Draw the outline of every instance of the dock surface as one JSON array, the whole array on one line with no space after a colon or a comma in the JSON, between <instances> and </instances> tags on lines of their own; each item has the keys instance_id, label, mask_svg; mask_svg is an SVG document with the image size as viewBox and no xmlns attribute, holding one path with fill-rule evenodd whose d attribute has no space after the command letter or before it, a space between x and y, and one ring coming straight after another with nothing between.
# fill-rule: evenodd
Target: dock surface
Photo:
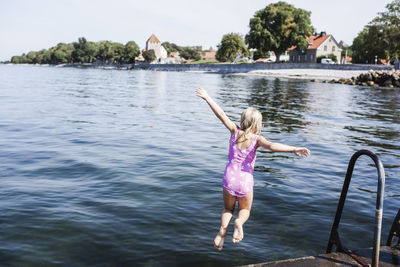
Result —
<instances>
[{"instance_id":1,"label":"dock surface","mask_svg":"<svg viewBox=\"0 0 400 267\"><path fill-rule=\"evenodd\" d=\"M289 266L294 267L306 267L335 266L358 267L363 266L350 256L344 253L333 252L335 253L323 254L316 256L312 256L292 259L269 262L247 265L244 266L251 267L285 267ZM380 250L380 254L379 267L400 267L400 250L392 248L386 246L382 246ZM369 264L371 264L372 248L364 249L354 250L354 253L360 257L364 261Z\"/></svg>"}]
</instances>

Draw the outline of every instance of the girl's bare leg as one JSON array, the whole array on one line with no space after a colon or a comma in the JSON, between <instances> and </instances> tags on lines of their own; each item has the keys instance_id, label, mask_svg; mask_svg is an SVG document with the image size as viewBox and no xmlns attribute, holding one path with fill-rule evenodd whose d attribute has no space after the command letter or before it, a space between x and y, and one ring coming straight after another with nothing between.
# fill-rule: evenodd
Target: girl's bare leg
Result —
<instances>
[{"instance_id":1,"label":"girl's bare leg","mask_svg":"<svg viewBox=\"0 0 400 267\"><path fill-rule=\"evenodd\" d=\"M220 251L222 250L224 243L225 238L230 221L231 221L235 206L236 201L236 197L231 195L224 189L223 190L224 209L221 216L221 226L219 231L214 240L214 246Z\"/></svg>"},{"instance_id":2,"label":"girl's bare leg","mask_svg":"<svg viewBox=\"0 0 400 267\"><path fill-rule=\"evenodd\" d=\"M239 242L243 239L244 235L243 229L243 225L248 219L250 215L250 211L252 206L253 196L253 189L252 191L245 196L246 197L238 198L238 208L239 210L237 219L235 221L235 228L234 230L232 242L234 243L238 243Z\"/></svg>"}]
</instances>

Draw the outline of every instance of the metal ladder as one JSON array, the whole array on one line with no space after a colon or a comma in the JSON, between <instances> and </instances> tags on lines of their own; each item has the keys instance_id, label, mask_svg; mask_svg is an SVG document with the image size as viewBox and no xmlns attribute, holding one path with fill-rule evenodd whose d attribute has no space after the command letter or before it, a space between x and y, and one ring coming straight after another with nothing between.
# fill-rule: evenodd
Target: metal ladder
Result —
<instances>
[{"instance_id":1,"label":"metal ladder","mask_svg":"<svg viewBox=\"0 0 400 267\"><path fill-rule=\"evenodd\" d=\"M344 247L340 239L338 229L346 197L356 160L362 155L368 155L374 162L378 172L377 198L376 200L375 224L373 245L372 266L374 267L378 267L379 263L379 258L381 235L382 220L385 178L384 169L382 163L374 153L368 150L360 150L354 153L349 162L346 175L341 194L336 213L334 222L332 227L326 252L331 254L333 245L336 245L336 252L343 252L349 255L364 266L369 266L366 262L356 255L350 250Z\"/></svg>"}]
</instances>

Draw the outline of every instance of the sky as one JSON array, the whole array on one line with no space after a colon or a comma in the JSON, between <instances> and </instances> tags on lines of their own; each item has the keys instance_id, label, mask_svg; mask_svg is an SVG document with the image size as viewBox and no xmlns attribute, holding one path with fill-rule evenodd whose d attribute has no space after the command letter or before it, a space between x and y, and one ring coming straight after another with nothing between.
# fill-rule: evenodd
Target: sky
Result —
<instances>
[{"instance_id":1,"label":"sky","mask_svg":"<svg viewBox=\"0 0 400 267\"><path fill-rule=\"evenodd\" d=\"M79 37L84 37L89 41L96 41L106 40L123 43L133 40L143 49L146 41L153 33L162 41L168 41L183 46L199 46L216 48L224 34L235 32L244 35L249 31L249 22L256 12L277 0L249 0L245 1L231 0L201 0L197 1L183 0L111 0L0 0L0 61L10 60L12 56L43 49L47 49L61 42L68 43L77 41ZM311 12L311 22L318 32L323 31L333 35L338 42L342 40L351 45L353 40L366 24L376 17L378 12L384 11L386 5L392 0L286 0L286 2Z\"/></svg>"}]
</instances>

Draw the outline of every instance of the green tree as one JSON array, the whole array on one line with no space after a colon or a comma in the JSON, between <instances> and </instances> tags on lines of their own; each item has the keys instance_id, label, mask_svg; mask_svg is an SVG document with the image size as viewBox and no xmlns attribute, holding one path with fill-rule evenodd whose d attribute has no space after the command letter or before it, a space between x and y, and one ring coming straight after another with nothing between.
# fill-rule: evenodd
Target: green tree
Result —
<instances>
[{"instance_id":1,"label":"green tree","mask_svg":"<svg viewBox=\"0 0 400 267\"><path fill-rule=\"evenodd\" d=\"M249 48L253 48L259 50L259 54L265 54L269 51L274 51L276 58L276 62L279 62L280 56L282 54L289 48L294 45L300 48L306 48L308 45L306 38L307 36L311 36L314 30L311 24L310 16L311 12L296 8L289 4L282 1L268 5L263 9L256 12L253 18L251 18L249 24L250 30L245 39Z\"/></svg>"},{"instance_id":2,"label":"green tree","mask_svg":"<svg viewBox=\"0 0 400 267\"><path fill-rule=\"evenodd\" d=\"M72 53L72 56L73 62L81 63L85 63L90 62L90 55L89 49L90 51L89 45L85 37L82 37L78 39L78 42L73 42L74 50Z\"/></svg>"},{"instance_id":3,"label":"green tree","mask_svg":"<svg viewBox=\"0 0 400 267\"><path fill-rule=\"evenodd\" d=\"M15 64L19 64L23 63L21 61L21 56L12 56L11 60L10 61L11 63Z\"/></svg>"},{"instance_id":4,"label":"green tree","mask_svg":"<svg viewBox=\"0 0 400 267\"><path fill-rule=\"evenodd\" d=\"M202 47L179 47L179 50L178 50L181 57L185 58L187 60L196 60L196 61L201 59L201 54L200 56L201 48Z\"/></svg>"},{"instance_id":5,"label":"green tree","mask_svg":"<svg viewBox=\"0 0 400 267\"><path fill-rule=\"evenodd\" d=\"M400 0L395 0L390 3L386 5L386 11L380 12L378 16L372 22L373 25L378 25L382 27L384 38L384 42L387 46L387 54L393 57L397 57L400 56Z\"/></svg>"},{"instance_id":6,"label":"green tree","mask_svg":"<svg viewBox=\"0 0 400 267\"><path fill-rule=\"evenodd\" d=\"M117 42L103 41L102 41L97 44L97 54L96 52L97 59L107 64L110 63L122 63L126 62L128 54L127 56L126 52L131 48L134 49L134 44L129 44L129 41L128 44L128 48L122 44Z\"/></svg>"},{"instance_id":7,"label":"green tree","mask_svg":"<svg viewBox=\"0 0 400 267\"><path fill-rule=\"evenodd\" d=\"M41 49L37 54L36 61L41 64L50 64L51 60L51 55L50 51L49 51L45 49Z\"/></svg>"},{"instance_id":8,"label":"green tree","mask_svg":"<svg viewBox=\"0 0 400 267\"><path fill-rule=\"evenodd\" d=\"M386 11L378 13L378 16L374 18L371 22L369 22L353 41L353 43L351 47L353 55L353 63L373 63L376 57L383 59L393 59L400 56L400 0L395 0L386 5Z\"/></svg>"},{"instance_id":9,"label":"green tree","mask_svg":"<svg viewBox=\"0 0 400 267\"><path fill-rule=\"evenodd\" d=\"M24 64L29 63L25 53L23 53L20 57L20 63Z\"/></svg>"},{"instance_id":10,"label":"green tree","mask_svg":"<svg viewBox=\"0 0 400 267\"><path fill-rule=\"evenodd\" d=\"M46 63L55 64L62 64L66 63L71 62L73 61L72 56L72 54L74 50L74 46L71 44L60 43L56 45L58 46L53 47L48 50L49 56Z\"/></svg>"},{"instance_id":11,"label":"green tree","mask_svg":"<svg viewBox=\"0 0 400 267\"><path fill-rule=\"evenodd\" d=\"M248 51L243 39L238 33L228 33L230 34L225 34L222 38L221 43L217 46L218 48L216 55L216 59L223 62L230 61L234 61L237 56L240 55L248 55Z\"/></svg>"},{"instance_id":12,"label":"green tree","mask_svg":"<svg viewBox=\"0 0 400 267\"><path fill-rule=\"evenodd\" d=\"M375 57L386 59L388 55L387 44L384 37L384 33L381 27L377 25L369 25L363 29L353 41L352 48L352 63L374 63Z\"/></svg>"},{"instance_id":13,"label":"green tree","mask_svg":"<svg viewBox=\"0 0 400 267\"><path fill-rule=\"evenodd\" d=\"M135 63L135 58L140 54L140 50L138 45L134 41L130 41L126 43L124 49L124 63Z\"/></svg>"},{"instance_id":14,"label":"green tree","mask_svg":"<svg viewBox=\"0 0 400 267\"><path fill-rule=\"evenodd\" d=\"M31 52L28 52L27 56L26 54L27 62L25 63L34 64L39 63L37 62L36 61L36 56L37 52L33 51L29 51Z\"/></svg>"},{"instance_id":15,"label":"green tree","mask_svg":"<svg viewBox=\"0 0 400 267\"><path fill-rule=\"evenodd\" d=\"M94 62L96 60L98 52L98 44L94 42L87 42L86 53L86 57L87 61L85 61L91 63Z\"/></svg>"},{"instance_id":16,"label":"green tree","mask_svg":"<svg viewBox=\"0 0 400 267\"><path fill-rule=\"evenodd\" d=\"M124 45L120 43L107 41L95 42L87 41L84 37L80 37L77 42L69 43L60 43L53 47L47 50L43 49L39 51L32 51L27 54L12 57L10 62L18 64L25 63L33 64L37 63L44 64L59 64L72 62L91 63L97 60L107 63L134 63L135 58L140 54L139 46L133 41L129 41Z\"/></svg>"},{"instance_id":17,"label":"green tree","mask_svg":"<svg viewBox=\"0 0 400 267\"><path fill-rule=\"evenodd\" d=\"M53 64L63 64L68 62L67 55L64 51L60 50L55 50L51 57L53 58L51 60Z\"/></svg>"},{"instance_id":18,"label":"green tree","mask_svg":"<svg viewBox=\"0 0 400 267\"><path fill-rule=\"evenodd\" d=\"M161 45L165 48L168 54L168 55L172 52L177 52L179 50L179 46L173 43L167 42L163 42Z\"/></svg>"},{"instance_id":19,"label":"green tree","mask_svg":"<svg viewBox=\"0 0 400 267\"><path fill-rule=\"evenodd\" d=\"M150 63L156 60L156 57L155 52L152 48L151 50L147 50L142 53L142 55L146 62Z\"/></svg>"},{"instance_id":20,"label":"green tree","mask_svg":"<svg viewBox=\"0 0 400 267\"><path fill-rule=\"evenodd\" d=\"M103 63L107 63L112 62L112 60L114 57L114 52L112 48L112 43L109 41L101 41L100 43L99 41L98 48L97 59L103 62Z\"/></svg>"},{"instance_id":21,"label":"green tree","mask_svg":"<svg viewBox=\"0 0 400 267\"><path fill-rule=\"evenodd\" d=\"M124 62L124 58L125 48L123 44L116 42L112 42L111 45L112 52L113 56L111 60L112 63L120 63Z\"/></svg>"}]
</instances>

